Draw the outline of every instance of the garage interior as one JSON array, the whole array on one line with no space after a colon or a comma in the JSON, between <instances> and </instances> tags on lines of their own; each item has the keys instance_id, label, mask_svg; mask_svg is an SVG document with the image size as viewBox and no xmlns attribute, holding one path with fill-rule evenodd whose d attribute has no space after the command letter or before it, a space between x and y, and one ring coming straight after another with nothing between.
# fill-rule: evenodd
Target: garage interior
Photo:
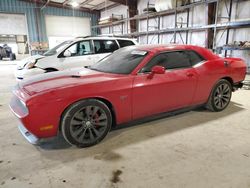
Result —
<instances>
[{"instance_id":1,"label":"garage interior","mask_svg":"<svg viewBox=\"0 0 250 188\"><path fill-rule=\"evenodd\" d=\"M8 45L16 57L16 61L6 56L0 62L0 187L12 188L41 187L125 187L241 187L250 187L250 136L250 74L250 0L173 0L166 2L162 0L39 0L0 0L0 46ZM243 87L233 94L229 106L223 111L215 113L202 108L169 115L146 122L142 122L113 130L108 135L101 143L91 147L79 149L70 145L60 136L50 141L37 145L30 145L19 132L17 126L19 122L9 108L13 88L17 83L14 73L17 65L23 59L32 55L42 54L64 41L87 36L109 36L133 38L140 44L189 44L201 46L210 49L222 57L236 57L241 58L247 63L247 73Z\"/></svg>"}]
</instances>

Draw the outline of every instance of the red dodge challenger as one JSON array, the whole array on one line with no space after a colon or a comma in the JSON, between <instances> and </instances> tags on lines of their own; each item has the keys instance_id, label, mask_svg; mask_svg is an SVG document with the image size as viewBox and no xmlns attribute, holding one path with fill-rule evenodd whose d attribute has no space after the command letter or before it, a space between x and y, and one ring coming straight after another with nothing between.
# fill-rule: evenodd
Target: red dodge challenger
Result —
<instances>
[{"instance_id":1,"label":"red dodge challenger","mask_svg":"<svg viewBox=\"0 0 250 188\"><path fill-rule=\"evenodd\" d=\"M203 105L212 111L220 111L226 108L230 101L232 92L241 87L246 73L246 64L242 59L236 58L221 58L204 48L190 45L143 45L122 48L92 66L82 69L60 72L49 73L41 76L36 76L28 80L19 83L13 91L14 95L10 103L10 107L15 115L20 119L20 123L19 128L24 137L33 144L38 143L40 139L56 136L60 130L66 141L73 145L80 147L86 147L94 145L102 140L113 126L151 116L169 111L173 111L188 107L193 107Z\"/></svg>"}]
</instances>

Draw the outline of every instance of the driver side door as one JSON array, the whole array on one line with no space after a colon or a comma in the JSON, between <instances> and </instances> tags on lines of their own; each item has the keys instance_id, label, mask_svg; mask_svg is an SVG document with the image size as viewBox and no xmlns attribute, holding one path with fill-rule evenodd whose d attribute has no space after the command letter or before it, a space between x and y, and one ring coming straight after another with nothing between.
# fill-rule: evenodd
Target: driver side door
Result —
<instances>
[{"instance_id":1,"label":"driver side door","mask_svg":"<svg viewBox=\"0 0 250 188\"><path fill-rule=\"evenodd\" d=\"M186 57L184 51L175 51L171 52L167 52L161 53L152 58L142 69L135 77L133 87L133 95L132 93L133 101L133 119L143 118L143 117L164 112L169 111L180 108L185 107L191 104L193 98L197 83L197 74L195 70L191 65L189 61ZM166 69L165 74L154 74L152 78L149 78L149 74L151 74L151 70L154 65L162 66Z\"/></svg>"}]
</instances>

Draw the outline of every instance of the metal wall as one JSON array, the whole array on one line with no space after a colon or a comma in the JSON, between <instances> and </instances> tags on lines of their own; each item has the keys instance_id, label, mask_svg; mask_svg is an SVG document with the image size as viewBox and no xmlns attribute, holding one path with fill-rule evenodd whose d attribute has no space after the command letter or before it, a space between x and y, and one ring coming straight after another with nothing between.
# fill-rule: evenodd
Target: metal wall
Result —
<instances>
[{"instance_id":1,"label":"metal wall","mask_svg":"<svg viewBox=\"0 0 250 188\"><path fill-rule=\"evenodd\" d=\"M41 4L37 4L18 0L0 0L0 12L7 13L21 13L26 15L27 22L27 26L29 38L29 42L46 42L48 41L46 32L45 19L45 15L69 16L84 17L90 17L91 19L91 25L96 25L98 20L98 15L76 10L72 10L64 8L49 7L49 6L44 8L43 10L39 9L41 8ZM97 30L92 30L92 35L93 35L97 34Z\"/></svg>"}]
</instances>

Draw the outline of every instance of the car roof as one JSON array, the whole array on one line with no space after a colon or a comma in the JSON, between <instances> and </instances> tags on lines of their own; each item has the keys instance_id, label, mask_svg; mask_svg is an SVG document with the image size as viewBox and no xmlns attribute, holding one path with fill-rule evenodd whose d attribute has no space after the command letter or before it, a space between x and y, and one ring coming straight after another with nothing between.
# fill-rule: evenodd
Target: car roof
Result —
<instances>
[{"instance_id":1,"label":"car roof","mask_svg":"<svg viewBox=\"0 0 250 188\"><path fill-rule=\"evenodd\" d=\"M132 47L136 49L137 50L142 50L151 52L156 53L167 51L184 50L192 50L196 52L202 56L206 59L215 59L219 57L213 53L209 50L203 47L198 46L194 45L189 45L181 44L183 45L177 44L145 44L143 45L137 45Z\"/></svg>"},{"instance_id":2,"label":"car roof","mask_svg":"<svg viewBox=\"0 0 250 188\"><path fill-rule=\"evenodd\" d=\"M128 40L133 41L137 39L127 38L120 37L108 36L88 36L86 37L77 37L76 40L84 40L95 39L110 40L110 39L117 40Z\"/></svg>"},{"instance_id":3,"label":"car roof","mask_svg":"<svg viewBox=\"0 0 250 188\"><path fill-rule=\"evenodd\" d=\"M182 50L186 49L184 50L195 48L197 47L200 48L202 47L191 45L187 45L171 44L144 44L142 45L137 45L135 48L138 50L153 51L153 52L160 51L177 50Z\"/></svg>"}]
</instances>

